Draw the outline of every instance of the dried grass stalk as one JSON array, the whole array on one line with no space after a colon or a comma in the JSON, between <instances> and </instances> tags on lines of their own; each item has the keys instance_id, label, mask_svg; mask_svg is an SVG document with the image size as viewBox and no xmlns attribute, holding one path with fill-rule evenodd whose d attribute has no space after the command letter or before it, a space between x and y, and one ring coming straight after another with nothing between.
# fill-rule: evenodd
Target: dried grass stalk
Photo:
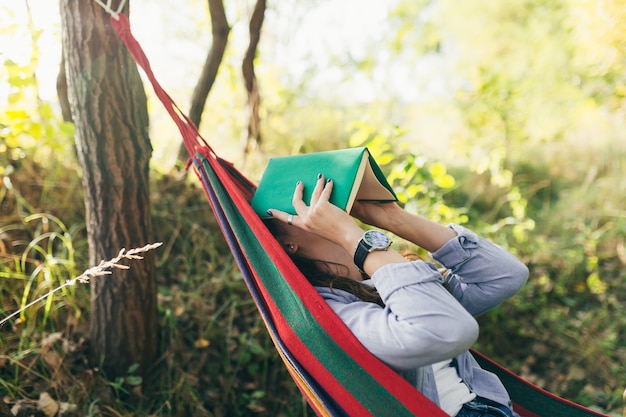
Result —
<instances>
[{"instance_id":1,"label":"dried grass stalk","mask_svg":"<svg viewBox=\"0 0 626 417\"><path fill-rule=\"evenodd\" d=\"M148 244L140 248L134 248L129 250L121 249L117 256L107 261L101 261L99 265L90 268L86 270L80 275L72 279L67 281L63 284L31 302L22 308L1 320L0 327L12 318L33 305L45 299L54 293L66 287L79 283L89 283L92 278L112 274L111 269L130 269L130 266L120 263L123 259L134 260L140 260L144 258L140 254L157 248L161 246L163 242L156 242L158 243Z\"/></svg>"}]
</instances>

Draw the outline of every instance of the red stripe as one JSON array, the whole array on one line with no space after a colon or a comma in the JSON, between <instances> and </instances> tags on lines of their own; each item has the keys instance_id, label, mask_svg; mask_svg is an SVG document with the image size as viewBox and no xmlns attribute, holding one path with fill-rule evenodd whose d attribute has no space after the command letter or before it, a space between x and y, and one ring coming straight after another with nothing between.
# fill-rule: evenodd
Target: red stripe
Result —
<instances>
[{"instance_id":1,"label":"red stripe","mask_svg":"<svg viewBox=\"0 0 626 417\"><path fill-rule=\"evenodd\" d=\"M112 26L137 64L141 66L153 86L155 93L162 103L174 122L178 127L185 145L190 155L194 155L196 150L200 143L204 143L208 149L208 145L200 135L195 125L181 109L177 106L173 100L161 86L154 75L150 64L141 47L132 34L127 16L123 14L119 14L114 17L112 16L110 20Z\"/></svg>"},{"instance_id":2,"label":"red stripe","mask_svg":"<svg viewBox=\"0 0 626 417\"><path fill-rule=\"evenodd\" d=\"M520 405L516 403L513 403L513 407L516 412L522 417L543 417L541 416L528 410Z\"/></svg>"},{"instance_id":3,"label":"red stripe","mask_svg":"<svg viewBox=\"0 0 626 417\"><path fill-rule=\"evenodd\" d=\"M332 393L332 396L344 410L348 410L355 415L370 416L375 417L342 385L335 378L315 356L311 352L308 347L301 340L285 320L277 306L269 296L265 288L261 286L260 289L271 313L277 331L285 345L289 347L291 354L297 359L299 363L306 365L306 369L317 382L324 387L326 391Z\"/></svg>"},{"instance_id":4,"label":"red stripe","mask_svg":"<svg viewBox=\"0 0 626 417\"><path fill-rule=\"evenodd\" d=\"M524 379L483 354L472 349L472 353L477 356L493 365L494 367L498 368L500 372L504 373L515 379L520 383L527 386L530 389L534 391L538 394L546 396L552 401L566 405L570 407L579 409L590 415L594 415L600 417L607 417L607 415L595 411L574 402L558 396ZM530 417L538 416L519 405L517 406L520 408L531 414L524 414L524 417L527 415Z\"/></svg>"}]
</instances>

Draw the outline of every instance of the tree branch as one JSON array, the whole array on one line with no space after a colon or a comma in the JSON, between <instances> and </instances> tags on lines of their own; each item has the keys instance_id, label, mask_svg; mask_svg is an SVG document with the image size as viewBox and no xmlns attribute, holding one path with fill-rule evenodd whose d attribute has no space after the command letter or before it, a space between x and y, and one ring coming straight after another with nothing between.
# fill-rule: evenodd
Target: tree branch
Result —
<instances>
[{"instance_id":1,"label":"tree branch","mask_svg":"<svg viewBox=\"0 0 626 417\"><path fill-rule=\"evenodd\" d=\"M215 81L227 45L229 33L231 29L228 23L224 7L223 0L208 0L209 10L211 19L212 33L212 42L198 82L192 94L191 105L189 113L189 118L199 127L208 95ZM189 158L188 151L182 143L178 153L178 161L184 163Z\"/></svg>"},{"instance_id":2,"label":"tree branch","mask_svg":"<svg viewBox=\"0 0 626 417\"><path fill-rule=\"evenodd\" d=\"M259 148L262 142L260 128L260 119L259 115L260 95L258 88L258 84L254 69L254 59L256 56L262 27L264 19L264 14L266 7L266 0L257 0L249 25L250 42L242 63L242 70L245 86L248 93L248 103L247 103L249 115L247 136L244 151L247 155L254 145Z\"/></svg>"}]
</instances>

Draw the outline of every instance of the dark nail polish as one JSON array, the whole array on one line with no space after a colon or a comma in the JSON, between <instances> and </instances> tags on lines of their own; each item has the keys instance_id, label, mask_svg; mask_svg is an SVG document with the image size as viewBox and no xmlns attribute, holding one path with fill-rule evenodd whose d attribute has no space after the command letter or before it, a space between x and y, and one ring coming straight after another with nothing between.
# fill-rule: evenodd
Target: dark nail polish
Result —
<instances>
[{"instance_id":1,"label":"dark nail polish","mask_svg":"<svg viewBox=\"0 0 626 417\"><path fill-rule=\"evenodd\" d=\"M273 214L271 210L267 210L266 212L269 216L273 217Z\"/></svg>"},{"instance_id":2,"label":"dark nail polish","mask_svg":"<svg viewBox=\"0 0 626 417\"><path fill-rule=\"evenodd\" d=\"M318 180L322 178L323 174L319 173L317 176L317 178Z\"/></svg>"},{"instance_id":3,"label":"dark nail polish","mask_svg":"<svg viewBox=\"0 0 626 417\"><path fill-rule=\"evenodd\" d=\"M328 183L332 182L332 181L329 177L326 182Z\"/></svg>"}]
</instances>

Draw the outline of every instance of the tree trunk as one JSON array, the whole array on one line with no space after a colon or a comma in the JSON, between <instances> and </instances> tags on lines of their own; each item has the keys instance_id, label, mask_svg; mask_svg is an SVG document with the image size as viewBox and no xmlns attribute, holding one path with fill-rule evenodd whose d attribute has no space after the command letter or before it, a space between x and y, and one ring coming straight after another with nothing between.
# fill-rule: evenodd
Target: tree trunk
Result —
<instances>
[{"instance_id":1,"label":"tree trunk","mask_svg":"<svg viewBox=\"0 0 626 417\"><path fill-rule=\"evenodd\" d=\"M208 0L212 31L212 43L209 51L199 80L193 91L189 116L196 126L199 127L207 98L210 91L215 81L226 47L230 30L231 30L226 17L223 0ZM187 148L181 143L179 150L177 160L184 166L189 156Z\"/></svg>"},{"instance_id":2,"label":"tree trunk","mask_svg":"<svg viewBox=\"0 0 626 417\"><path fill-rule=\"evenodd\" d=\"M242 71L245 85L248 95L248 101L247 105L248 113L248 127L244 150L244 154L248 153L255 147L260 147L262 140L260 129L260 118L259 114L260 98L260 94L258 88L258 84L254 69L254 60L260 40L261 29L264 19L264 14L266 7L266 0L257 0L249 25L249 32L250 38L249 45L242 63Z\"/></svg>"},{"instance_id":3,"label":"tree trunk","mask_svg":"<svg viewBox=\"0 0 626 417\"><path fill-rule=\"evenodd\" d=\"M90 259L92 265L113 257L123 248L129 249L142 246L152 241L152 223L149 199L149 162L152 150L148 135L147 101L137 67L110 25L109 15L92 0L61 0L62 37L69 96L79 161L82 168ZM154 364L157 346L155 265L153 255L148 251L144 260L135 262L130 270L115 270L113 275L91 279L91 343L95 362L100 364L109 378L126 374L130 365L139 364L141 374L145 377Z\"/></svg>"}]
</instances>

